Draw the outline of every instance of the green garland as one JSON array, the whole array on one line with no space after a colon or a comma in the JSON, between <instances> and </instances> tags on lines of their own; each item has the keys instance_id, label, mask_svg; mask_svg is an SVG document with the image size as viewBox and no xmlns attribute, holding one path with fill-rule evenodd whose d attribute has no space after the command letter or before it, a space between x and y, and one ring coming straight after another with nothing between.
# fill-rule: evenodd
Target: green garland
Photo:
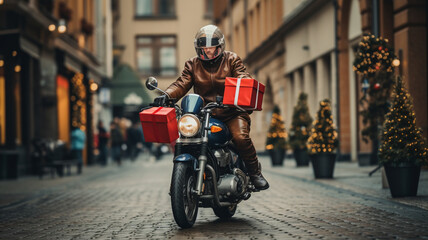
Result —
<instances>
[{"instance_id":1,"label":"green garland","mask_svg":"<svg viewBox=\"0 0 428 240\"><path fill-rule=\"evenodd\" d=\"M393 48L388 45L388 39L384 39L381 37L376 37L373 35L365 34L362 40L359 44L359 48L355 59L353 65L353 70L360 74L365 75L376 73L378 71L386 70L388 72L393 72L393 68L392 63L396 57Z\"/></svg>"},{"instance_id":2,"label":"green garland","mask_svg":"<svg viewBox=\"0 0 428 240\"><path fill-rule=\"evenodd\" d=\"M393 48L388 44L388 40L381 37L376 37L370 34L365 34L361 41L354 61L353 70L362 76L361 80L364 87L364 95L360 98L360 103L363 108L361 114L364 126L361 130L363 141L368 142L370 138L376 146L379 136L378 126L384 121L384 115L388 112L389 98L393 82L394 69L392 65L393 60L396 58ZM372 149L377 152L377 147Z\"/></svg>"}]
</instances>

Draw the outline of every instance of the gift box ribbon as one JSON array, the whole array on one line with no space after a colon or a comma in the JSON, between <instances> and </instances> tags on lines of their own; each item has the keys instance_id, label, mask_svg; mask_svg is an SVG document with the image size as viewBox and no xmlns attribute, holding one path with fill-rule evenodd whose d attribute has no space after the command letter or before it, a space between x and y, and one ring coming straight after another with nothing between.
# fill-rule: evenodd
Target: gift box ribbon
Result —
<instances>
[{"instance_id":1,"label":"gift box ribbon","mask_svg":"<svg viewBox=\"0 0 428 240\"><path fill-rule=\"evenodd\" d=\"M237 83L235 92L234 105L239 108L241 109L240 105L239 107L238 104L238 103L240 88L242 76L237 79ZM250 110L257 109L258 99L260 83L261 82L257 81L257 85L256 98L255 106L254 108L250 108L252 109Z\"/></svg>"}]
</instances>

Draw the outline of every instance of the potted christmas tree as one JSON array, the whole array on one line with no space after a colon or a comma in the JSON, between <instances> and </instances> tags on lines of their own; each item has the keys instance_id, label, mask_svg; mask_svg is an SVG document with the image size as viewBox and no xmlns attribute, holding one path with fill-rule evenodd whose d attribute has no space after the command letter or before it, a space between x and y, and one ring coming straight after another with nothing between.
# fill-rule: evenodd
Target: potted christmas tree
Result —
<instances>
[{"instance_id":1,"label":"potted christmas tree","mask_svg":"<svg viewBox=\"0 0 428 240\"><path fill-rule=\"evenodd\" d=\"M266 149L269 152L273 166L282 166L285 154L286 146L286 138L287 136L284 123L280 114L280 110L278 106L275 106L273 110L271 123L269 129L266 142Z\"/></svg>"},{"instance_id":2,"label":"potted christmas tree","mask_svg":"<svg viewBox=\"0 0 428 240\"><path fill-rule=\"evenodd\" d=\"M289 140L289 146L293 149L294 157L296 161L296 166L309 166L309 157L307 147L307 142L311 129L313 120L309 113L307 102L307 94L302 92L299 96L297 105L294 107L291 126L289 133L290 133Z\"/></svg>"},{"instance_id":3,"label":"potted christmas tree","mask_svg":"<svg viewBox=\"0 0 428 240\"><path fill-rule=\"evenodd\" d=\"M421 129L417 128L411 98L404 86L401 77L397 77L393 92L393 101L390 110L386 116L379 154L379 161L385 168L386 173L392 197L416 196L417 192L421 166L428 165L427 149L424 145L425 143Z\"/></svg>"},{"instance_id":4,"label":"potted christmas tree","mask_svg":"<svg viewBox=\"0 0 428 240\"><path fill-rule=\"evenodd\" d=\"M308 140L309 152L311 157L314 174L316 178L332 178L335 164L336 155L335 150L338 145L337 132L334 127L333 122L331 111L330 101L326 99L320 102L320 108L317 114L315 122L314 122L311 135Z\"/></svg>"}]
</instances>

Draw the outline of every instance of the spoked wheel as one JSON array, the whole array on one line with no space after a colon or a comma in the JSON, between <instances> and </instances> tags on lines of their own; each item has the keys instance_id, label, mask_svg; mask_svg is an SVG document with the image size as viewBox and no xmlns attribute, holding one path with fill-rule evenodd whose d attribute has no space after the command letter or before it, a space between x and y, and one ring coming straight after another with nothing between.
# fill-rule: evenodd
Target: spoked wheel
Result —
<instances>
[{"instance_id":1,"label":"spoked wheel","mask_svg":"<svg viewBox=\"0 0 428 240\"><path fill-rule=\"evenodd\" d=\"M234 204L234 205L223 207L217 207L213 208L213 210L216 216L222 219L230 219L235 213L237 208L237 204Z\"/></svg>"},{"instance_id":2,"label":"spoked wheel","mask_svg":"<svg viewBox=\"0 0 428 240\"><path fill-rule=\"evenodd\" d=\"M181 228L188 228L192 227L196 219L198 211L198 196L192 193L196 186L196 174L193 170L190 164L180 162L174 163L174 168L172 177L171 190L171 200L173 215L176 222Z\"/></svg>"}]
</instances>

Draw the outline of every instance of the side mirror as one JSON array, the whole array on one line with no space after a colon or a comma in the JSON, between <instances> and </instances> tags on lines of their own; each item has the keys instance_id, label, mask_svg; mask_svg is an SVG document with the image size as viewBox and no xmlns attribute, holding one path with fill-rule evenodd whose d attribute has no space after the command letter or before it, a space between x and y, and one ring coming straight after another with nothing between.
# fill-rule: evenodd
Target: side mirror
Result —
<instances>
[{"instance_id":1,"label":"side mirror","mask_svg":"<svg viewBox=\"0 0 428 240\"><path fill-rule=\"evenodd\" d=\"M149 77L148 79L147 77L146 83L147 84L145 84L148 89L151 90L157 89L158 83L156 78L154 77Z\"/></svg>"}]
</instances>

